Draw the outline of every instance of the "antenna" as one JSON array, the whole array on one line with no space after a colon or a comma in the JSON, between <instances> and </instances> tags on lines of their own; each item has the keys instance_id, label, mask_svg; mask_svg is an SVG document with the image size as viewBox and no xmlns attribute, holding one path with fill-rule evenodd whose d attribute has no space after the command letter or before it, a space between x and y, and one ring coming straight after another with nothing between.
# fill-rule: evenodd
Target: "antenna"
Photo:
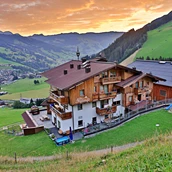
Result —
<instances>
[{"instance_id":1,"label":"antenna","mask_svg":"<svg viewBox=\"0 0 172 172\"><path fill-rule=\"evenodd\" d=\"M79 48L77 46L76 56L77 55L79 61L80 51L79 53Z\"/></svg>"}]
</instances>

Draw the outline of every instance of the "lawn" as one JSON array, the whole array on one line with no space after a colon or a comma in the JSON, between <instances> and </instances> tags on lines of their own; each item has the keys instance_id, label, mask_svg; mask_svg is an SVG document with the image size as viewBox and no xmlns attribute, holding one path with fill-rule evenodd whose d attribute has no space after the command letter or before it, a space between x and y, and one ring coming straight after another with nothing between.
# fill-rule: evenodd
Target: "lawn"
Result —
<instances>
[{"instance_id":1,"label":"lawn","mask_svg":"<svg viewBox=\"0 0 172 172\"><path fill-rule=\"evenodd\" d=\"M25 110L26 109L20 109L4 108L0 108L0 128L4 126L13 124L19 122L23 121L23 119L21 115Z\"/></svg>"},{"instance_id":2,"label":"lawn","mask_svg":"<svg viewBox=\"0 0 172 172\"><path fill-rule=\"evenodd\" d=\"M146 42L143 45L141 49L136 55L136 57L142 57L142 56L146 59L147 55L148 56L151 58L159 58L160 56L165 57L171 57L172 51L171 44L172 46L172 22L170 22L154 30L148 32L148 38Z\"/></svg>"},{"instance_id":3,"label":"lawn","mask_svg":"<svg viewBox=\"0 0 172 172\"><path fill-rule=\"evenodd\" d=\"M3 133L5 132L0 132L0 136L1 140L0 145L0 155L6 155L13 156L15 151L19 156L37 156L52 155L57 153L64 152L67 150L71 152L74 151L86 151L90 150L101 149L109 147L112 145L114 146L121 145L133 142L138 141L144 140L153 136L172 131L172 114L164 110L158 110L160 111L153 112L139 117L115 129L99 134L94 137L77 141L73 144L69 144L65 146L61 147L57 147L49 138L44 132L39 133L34 135L26 136L14 136ZM156 123L160 125L159 127L156 127Z\"/></svg>"},{"instance_id":4,"label":"lawn","mask_svg":"<svg viewBox=\"0 0 172 172\"><path fill-rule=\"evenodd\" d=\"M39 84L34 84L34 81L35 79L22 79L9 85L2 86L2 90L5 91L7 91L9 94L1 96L0 98L3 99L11 100L15 100L20 99L21 96L25 98L43 98L48 97L49 91L49 85L45 82L45 78L36 79L37 80L39 80Z\"/></svg>"}]
</instances>

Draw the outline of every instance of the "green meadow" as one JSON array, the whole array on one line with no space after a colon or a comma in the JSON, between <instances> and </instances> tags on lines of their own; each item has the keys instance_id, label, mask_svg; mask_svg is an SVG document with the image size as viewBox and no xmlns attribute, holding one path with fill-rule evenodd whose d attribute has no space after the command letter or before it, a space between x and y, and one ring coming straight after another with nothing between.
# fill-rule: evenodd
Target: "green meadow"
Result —
<instances>
[{"instance_id":1,"label":"green meadow","mask_svg":"<svg viewBox=\"0 0 172 172\"><path fill-rule=\"evenodd\" d=\"M159 110L136 118L130 121L115 129L110 130L96 135L96 136L90 138L84 139L77 141L73 144L69 144L64 146L58 147L49 137L44 131L34 135L24 136L13 136L12 134L8 134L3 131L0 132L0 136L1 140L0 145L0 156L13 156L15 151L18 156L44 156L53 155L68 151L71 152L78 152L89 151L93 150L102 149L112 146L124 145L125 144L144 140L161 134L168 133L172 131L172 114L164 110ZM10 124L11 123L16 122L23 120L19 116L19 111L13 114L11 113L13 110L6 108L4 109L0 109L0 118L2 114L1 121L3 125L8 125L8 120ZM157 129L156 124L160 125ZM3 116L9 116L7 119ZM13 118L13 122L11 119L9 118ZM22 109L21 112L22 114Z\"/></svg>"},{"instance_id":2,"label":"green meadow","mask_svg":"<svg viewBox=\"0 0 172 172\"><path fill-rule=\"evenodd\" d=\"M35 79L22 79L15 82L9 85L2 86L2 90L5 91L9 92L8 93L7 95L4 95L0 97L1 99L12 100L17 100L21 98L19 97L30 98L44 98L48 97L49 93L49 85L45 82L45 78L36 79L36 80L39 80L39 84L34 84L34 81Z\"/></svg>"},{"instance_id":3,"label":"green meadow","mask_svg":"<svg viewBox=\"0 0 172 172\"><path fill-rule=\"evenodd\" d=\"M167 58L171 57L172 59L172 25L172 21L154 30L148 32L148 36L147 40L143 45L141 49L136 55L135 57L144 57L145 60L148 55L151 59L154 58L158 58L158 60L160 56Z\"/></svg>"}]
</instances>

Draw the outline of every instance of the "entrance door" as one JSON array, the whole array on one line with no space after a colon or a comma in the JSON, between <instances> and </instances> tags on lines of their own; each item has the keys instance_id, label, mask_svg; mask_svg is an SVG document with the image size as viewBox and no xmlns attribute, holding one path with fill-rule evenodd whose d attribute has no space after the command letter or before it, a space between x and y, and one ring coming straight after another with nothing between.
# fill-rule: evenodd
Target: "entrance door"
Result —
<instances>
[{"instance_id":1,"label":"entrance door","mask_svg":"<svg viewBox=\"0 0 172 172\"><path fill-rule=\"evenodd\" d=\"M138 100L141 101L141 94L138 95Z\"/></svg>"},{"instance_id":2,"label":"entrance door","mask_svg":"<svg viewBox=\"0 0 172 172\"><path fill-rule=\"evenodd\" d=\"M92 123L93 125L97 123L97 118L95 117L92 118Z\"/></svg>"},{"instance_id":3,"label":"entrance door","mask_svg":"<svg viewBox=\"0 0 172 172\"><path fill-rule=\"evenodd\" d=\"M56 117L54 117L54 122L55 126L57 122L56 120Z\"/></svg>"}]
</instances>

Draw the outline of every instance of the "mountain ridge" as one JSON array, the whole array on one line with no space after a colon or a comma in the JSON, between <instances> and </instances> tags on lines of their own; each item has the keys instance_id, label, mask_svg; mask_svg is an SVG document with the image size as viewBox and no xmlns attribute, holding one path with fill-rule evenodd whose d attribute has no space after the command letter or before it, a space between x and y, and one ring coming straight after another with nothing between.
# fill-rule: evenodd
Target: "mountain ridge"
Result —
<instances>
[{"instance_id":1,"label":"mountain ridge","mask_svg":"<svg viewBox=\"0 0 172 172\"><path fill-rule=\"evenodd\" d=\"M109 46L101 51L101 54L106 57L108 61L116 61L120 63L132 54L137 50L142 47L143 43L147 40L147 32L151 30L153 30L164 24L165 24L172 20L172 11L168 13L168 14L158 18L147 24L141 28L135 31L136 30L132 29L125 33L115 41Z\"/></svg>"},{"instance_id":2,"label":"mountain ridge","mask_svg":"<svg viewBox=\"0 0 172 172\"><path fill-rule=\"evenodd\" d=\"M110 43L123 34L123 32L116 32L92 33L87 33L83 34L75 33L68 33L45 36L42 34L30 36L26 37L19 34L14 34L8 31L6 32L0 32L0 57L6 60L19 63L20 64L29 67L33 70L43 71L52 67L56 66L65 62L69 60L77 58L75 53L78 45L82 57L88 53L92 54L99 49L99 52L103 48L107 47ZM16 68L21 69L21 66Z\"/></svg>"}]
</instances>

